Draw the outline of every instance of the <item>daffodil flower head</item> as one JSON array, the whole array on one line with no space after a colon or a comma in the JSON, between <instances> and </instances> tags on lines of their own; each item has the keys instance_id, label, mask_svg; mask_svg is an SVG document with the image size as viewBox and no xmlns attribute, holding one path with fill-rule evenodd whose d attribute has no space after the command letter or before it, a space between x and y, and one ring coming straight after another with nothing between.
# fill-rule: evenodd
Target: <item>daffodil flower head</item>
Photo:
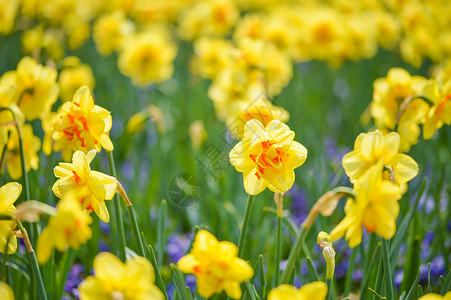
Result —
<instances>
[{"instance_id":1,"label":"daffodil flower head","mask_svg":"<svg viewBox=\"0 0 451 300\"><path fill-rule=\"evenodd\" d=\"M96 150L92 150L85 154L81 151L77 151L73 155L72 163L61 163L54 168L55 176L59 178L54 184L52 188L55 195L59 198L63 198L66 194L73 193L81 205L84 210L91 212L95 212L100 219L104 222L109 222L110 216L104 200L111 200L115 194L117 189L117 180L113 177L97 171L91 170L90 165L96 154Z\"/></svg>"},{"instance_id":2,"label":"daffodil flower head","mask_svg":"<svg viewBox=\"0 0 451 300\"><path fill-rule=\"evenodd\" d=\"M356 199L348 198L345 208L345 217L333 230L330 235L333 240L337 240L344 235L351 248L360 244L362 239L363 231L364 226L368 232L374 232L383 238L387 239L391 239L394 235L396 231L396 219L399 213L399 205L398 201L401 196L401 187L389 180L383 180L383 162L381 159L378 163L370 167L368 171L356 182L354 188L357 194Z\"/></svg>"},{"instance_id":3,"label":"daffodil flower head","mask_svg":"<svg viewBox=\"0 0 451 300\"><path fill-rule=\"evenodd\" d=\"M267 187L272 191L276 193L282 193L287 191L292 187L295 178L294 169L302 165L305 161L307 157L307 149L302 145L294 140L295 133L290 130L288 126L278 120L273 120L265 127L258 121L254 119L246 123L244 130L243 140L236 145L231 151L229 155L231 163L237 171L243 172L243 177L244 187L247 193L251 195L256 195L260 193Z\"/></svg>"},{"instance_id":4,"label":"daffodil flower head","mask_svg":"<svg viewBox=\"0 0 451 300\"><path fill-rule=\"evenodd\" d=\"M281 285L271 290L268 295L268 300L284 300L288 299L293 300L309 300L313 299L318 300L324 300L326 297L328 289L326 283L321 281L317 281L306 284L299 289L297 289L293 286L286 284Z\"/></svg>"},{"instance_id":5,"label":"daffodil flower head","mask_svg":"<svg viewBox=\"0 0 451 300\"><path fill-rule=\"evenodd\" d=\"M416 176L418 172L418 165L411 157L405 154L399 153L400 141L400 135L394 132L384 135L377 129L375 132L363 133L356 138L354 146L354 150L346 154L343 158L342 163L346 173L350 177L350 181L354 183L362 177L368 170L372 166L376 164L381 160L386 168L391 169L391 174L393 181L400 185L406 183Z\"/></svg>"},{"instance_id":6,"label":"daffodil flower head","mask_svg":"<svg viewBox=\"0 0 451 300\"><path fill-rule=\"evenodd\" d=\"M8 284L2 281L0 283L0 296L5 300L13 300L15 299L13 290L11 288Z\"/></svg>"},{"instance_id":7,"label":"daffodil flower head","mask_svg":"<svg viewBox=\"0 0 451 300\"><path fill-rule=\"evenodd\" d=\"M113 254L106 252L102 252L95 257L93 265L94 269L94 275L86 278L79 286L80 296L80 300L117 299L122 299L139 300L143 299L162 300L164 299L162 292L156 287L154 270L150 262L142 257L134 257L129 259L124 263Z\"/></svg>"},{"instance_id":8,"label":"daffodil flower head","mask_svg":"<svg viewBox=\"0 0 451 300\"><path fill-rule=\"evenodd\" d=\"M12 215L12 216L16 213L16 209L14 205L13 205L20 195L22 190L22 186L18 183L14 182L10 182L0 187L0 213L5 214ZM14 221L6 220L2 220L0 223L0 252L3 254L8 244L7 254L11 254L16 252L17 246L17 240L13 233L13 231L16 225Z\"/></svg>"},{"instance_id":9,"label":"daffodil flower head","mask_svg":"<svg viewBox=\"0 0 451 300\"><path fill-rule=\"evenodd\" d=\"M419 298L419 300L451 300L451 292L449 292L442 296L437 294L427 294Z\"/></svg>"},{"instance_id":10,"label":"daffodil flower head","mask_svg":"<svg viewBox=\"0 0 451 300\"><path fill-rule=\"evenodd\" d=\"M40 264L47 262L51 255L52 249L55 248L59 251L62 252L66 251L68 247L75 249L78 249L80 245L84 244L92 237L92 232L89 226L92 222L92 218L85 212L77 198L75 191L65 195L58 203L56 215L51 217L48 224L44 229L38 238L37 245L37 259Z\"/></svg>"},{"instance_id":11,"label":"daffodil flower head","mask_svg":"<svg viewBox=\"0 0 451 300\"><path fill-rule=\"evenodd\" d=\"M212 296L215 293L221 293L224 289L228 296L234 299L239 299L242 293L240 287L240 283L250 279L253 275L253 270L249 264L242 259L237 257L238 249L233 243L226 241L219 242L212 234L205 230L200 230L196 235L191 252L179 260L177 265L182 272L196 275L197 289L200 295L207 298Z\"/></svg>"},{"instance_id":12,"label":"daffodil flower head","mask_svg":"<svg viewBox=\"0 0 451 300\"><path fill-rule=\"evenodd\" d=\"M94 76L92 70L90 66L86 64L82 64L80 60L76 57L71 56L65 58L62 63L63 63L63 68L60 72L58 81L60 86L60 96L64 102L71 101L74 95L78 89L82 86L88 86L92 90L95 85L95 81Z\"/></svg>"},{"instance_id":13,"label":"daffodil flower head","mask_svg":"<svg viewBox=\"0 0 451 300\"><path fill-rule=\"evenodd\" d=\"M112 119L110 113L105 109L95 105L88 86L83 86L78 89L74 96L72 102L67 102L62 105L61 112L56 115L51 122L52 138L54 141L54 151L62 151L64 160L68 161L74 152L80 150L86 153L94 148L99 153L103 147L107 151L112 151L114 148L109 136L109 132L112 126Z\"/></svg>"},{"instance_id":14,"label":"daffodil flower head","mask_svg":"<svg viewBox=\"0 0 451 300\"><path fill-rule=\"evenodd\" d=\"M424 88L424 94L435 103L432 106L429 110L425 117L425 120L423 126L423 135L424 139L430 139L435 134L436 130L441 128L444 124L449 125L451 124L451 80L449 80L442 85L438 85L440 84L434 80L429 80L427 85Z\"/></svg>"}]
</instances>

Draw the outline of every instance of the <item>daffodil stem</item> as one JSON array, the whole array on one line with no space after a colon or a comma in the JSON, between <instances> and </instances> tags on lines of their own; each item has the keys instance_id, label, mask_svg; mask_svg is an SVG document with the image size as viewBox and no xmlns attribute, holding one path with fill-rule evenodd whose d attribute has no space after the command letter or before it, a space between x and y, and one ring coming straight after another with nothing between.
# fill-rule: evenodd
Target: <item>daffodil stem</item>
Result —
<instances>
[{"instance_id":1,"label":"daffodil stem","mask_svg":"<svg viewBox=\"0 0 451 300\"><path fill-rule=\"evenodd\" d=\"M61 298L67 279L68 274L73 262L75 258L76 251L74 249L70 248L65 252L65 253L62 259L62 264L60 270L60 274L58 284L57 299Z\"/></svg>"},{"instance_id":2,"label":"daffodil stem","mask_svg":"<svg viewBox=\"0 0 451 300\"><path fill-rule=\"evenodd\" d=\"M116 194L113 200L115 213L116 227L118 237L119 241L119 246L118 250L119 254L119 258L123 261L127 260L126 259L126 245L124 228L122 215L121 208L120 199L118 194ZM107 150L107 154L111 175L116 178L116 173L114 161L113 153Z\"/></svg>"},{"instance_id":3,"label":"daffodil stem","mask_svg":"<svg viewBox=\"0 0 451 300\"><path fill-rule=\"evenodd\" d=\"M27 232L20 221L17 222L17 223L22 235L22 237L25 243L27 252L31 266L38 290L39 295L41 300L47 300L47 297L45 289L44 284L39 267L34 250L33 249Z\"/></svg>"},{"instance_id":4,"label":"daffodil stem","mask_svg":"<svg viewBox=\"0 0 451 300\"><path fill-rule=\"evenodd\" d=\"M324 300L328 300L333 299L332 295L333 291L333 287L332 285L333 279L326 278L326 283L328 287L328 289L326 297L326 299Z\"/></svg>"},{"instance_id":5,"label":"daffodil stem","mask_svg":"<svg viewBox=\"0 0 451 300\"><path fill-rule=\"evenodd\" d=\"M253 201L254 196L253 195L249 195L248 201L246 206L245 213L242 226L242 229L240 233L238 245L238 256L241 257L243 249L246 233L250 217Z\"/></svg>"},{"instance_id":6,"label":"daffodil stem","mask_svg":"<svg viewBox=\"0 0 451 300\"><path fill-rule=\"evenodd\" d=\"M293 267L301 251L303 242L308 231L308 227L304 226L301 226L301 228L298 234L295 245L293 247L290 252L286 266L282 274L279 284L288 283Z\"/></svg>"},{"instance_id":7,"label":"daffodil stem","mask_svg":"<svg viewBox=\"0 0 451 300\"><path fill-rule=\"evenodd\" d=\"M385 281L385 290L386 288L387 299L391 300L391 299L395 300L394 293L392 277L392 273L390 263L389 249L388 240L382 238L383 258L384 273Z\"/></svg>"},{"instance_id":8,"label":"daffodil stem","mask_svg":"<svg viewBox=\"0 0 451 300\"><path fill-rule=\"evenodd\" d=\"M127 207L130 220L135 238L136 246L138 251L137 251L140 256L145 257L145 253L143 241L142 241L138 224L136 217L135 211L132 205L128 206Z\"/></svg>"},{"instance_id":9,"label":"daffodil stem","mask_svg":"<svg viewBox=\"0 0 451 300\"><path fill-rule=\"evenodd\" d=\"M277 218L277 224L276 239L276 243L275 262L275 283L277 284L279 280L280 270L280 265L282 246L281 238L282 232L282 227L281 225L282 221L282 217L278 215Z\"/></svg>"}]
</instances>

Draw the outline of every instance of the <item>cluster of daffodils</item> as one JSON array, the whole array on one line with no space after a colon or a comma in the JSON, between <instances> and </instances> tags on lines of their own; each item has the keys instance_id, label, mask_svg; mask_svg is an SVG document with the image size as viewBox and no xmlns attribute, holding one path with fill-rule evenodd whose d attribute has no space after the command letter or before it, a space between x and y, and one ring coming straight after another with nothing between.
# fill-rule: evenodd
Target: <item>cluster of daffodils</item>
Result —
<instances>
[{"instance_id":1,"label":"cluster of daffodils","mask_svg":"<svg viewBox=\"0 0 451 300\"><path fill-rule=\"evenodd\" d=\"M384 135L379 131L360 134L355 141L354 150L345 155L342 162L346 173L354 185L354 195L348 198L345 208L345 218L331 231L331 237L335 240L344 236L351 248L361 244L364 227L369 233L373 232L385 239L391 239L396 231L396 219L399 213L399 200L407 188L406 183L416 176L418 172L418 164L409 156L399 152L401 139L398 133L394 132Z\"/></svg>"},{"instance_id":2,"label":"cluster of daffodils","mask_svg":"<svg viewBox=\"0 0 451 300\"><path fill-rule=\"evenodd\" d=\"M443 126L451 124L451 75L450 68L445 65L436 68L434 75L430 79L420 76L411 76L406 70L399 68L393 68L389 70L386 77L377 79L374 83L373 100L370 105L370 111L376 126L381 131L386 133L394 130L398 132L401 138L400 150L406 152L410 150L411 146L417 144L420 133L420 125L422 125L424 140L430 139L434 136L435 132Z\"/></svg>"}]
</instances>

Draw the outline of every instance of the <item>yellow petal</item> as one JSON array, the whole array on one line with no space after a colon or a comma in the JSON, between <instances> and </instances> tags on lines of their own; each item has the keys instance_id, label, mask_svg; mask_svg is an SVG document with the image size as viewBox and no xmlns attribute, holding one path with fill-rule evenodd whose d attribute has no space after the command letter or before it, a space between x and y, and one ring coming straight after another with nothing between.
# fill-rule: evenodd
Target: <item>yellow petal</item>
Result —
<instances>
[{"instance_id":1,"label":"yellow petal","mask_svg":"<svg viewBox=\"0 0 451 300\"><path fill-rule=\"evenodd\" d=\"M126 261L126 269L127 279L130 285L136 286L143 290L148 290L153 285L155 281L155 277L154 270L151 264L148 260L143 257L134 257Z\"/></svg>"},{"instance_id":2,"label":"yellow petal","mask_svg":"<svg viewBox=\"0 0 451 300\"><path fill-rule=\"evenodd\" d=\"M54 245L53 238L52 240L51 234L48 228L46 227L41 233L38 238L37 245L36 253L38 262L41 264L45 264L47 262L51 255Z\"/></svg>"},{"instance_id":3,"label":"yellow petal","mask_svg":"<svg viewBox=\"0 0 451 300\"><path fill-rule=\"evenodd\" d=\"M282 169L278 170L274 168L265 168L265 174L262 175L264 180L268 183L268 188L272 191L276 193L282 193L286 192L291 188L294 183L295 177L294 171L291 169Z\"/></svg>"},{"instance_id":4,"label":"yellow petal","mask_svg":"<svg viewBox=\"0 0 451 300\"><path fill-rule=\"evenodd\" d=\"M243 140L246 139L251 139L254 135L254 134L260 130L264 130L265 129L264 126L257 120L253 119L249 121L248 121L245 126L244 129L244 133Z\"/></svg>"},{"instance_id":5,"label":"yellow petal","mask_svg":"<svg viewBox=\"0 0 451 300\"><path fill-rule=\"evenodd\" d=\"M0 188L0 212L4 212L5 211L17 200L20 195L22 190L22 187L19 183L15 182L11 182L4 185Z\"/></svg>"},{"instance_id":6,"label":"yellow petal","mask_svg":"<svg viewBox=\"0 0 451 300\"><path fill-rule=\"evenodd\" d=\"M307 284L303 286L299 289L299 293L301 294L301 298L299 299L305 300L309 300L313 299L318 300L324 300L326 297L328 288L327 287L326 283L325 283L321 281L315 281L317 282L312 282Z\"/></svg>"},{"instance_id":7,"label":"yellow petal","mask_svg":"<svg viewBox=\"0 0 451 300\"><path fill-rule=\"evenodd\" d=\"M290 146L290 147L286 156L285 155L286 160L284 163L284 167L287 168L293 169L298 167L302 165L305 161L306 160L308 151L307 150L304 146L299 143L295 141L293 141Z\"/></svg>"},{"instance_id":8,"label":"yellow petal","mask_svg":"<svg viewBox=\"0 0 451 300\"><path fill-rule=\"evenodd\" d=\"M13 291L10 286L6 283L1 281L0 284L0 299L5 300L13 300L15 299Z\"/></svg>"},{"instance_id":9,"label":"yellow petal","mask_svg":"<svg viewBox=\"0 0 451 300\"><path fill-rule=\"evenodd\" d=\"M276 119L270 122L266 128L266 129L273 140L278 141L276 142L288 145L290 145L291 144L293 140L295 135L293 131L291 131L287 125L283 123Z\"/></svg>"},{"instance_id":10,"label":"yellow petal","mask_svg":"<svg viewBox=\"0 0 451 300\"><path fill-rule=\"evenodd\" d=\"M407 155L399 153L395 157L390 163L393 167L395 171L395 177L397 183L402 184L408 182L418 174L418 165L413 158Z\"/></svg>"},{"instance_id":11,"label":"yellow petal","mask_svg":"<svg viewBox=\"0 0 451 300\"><path fill-rule=\"evenodd\" d=\"M94 104L93 98L92 97L88 86L81 86L76 92L73 99L73 103L79 104L78 105L83 112L88 112L93 108Z\"/></svg>"},{"instance_id":12,"label":"yellow petal","mask_svg":"<svg viewBox=\"0 0 451 300\"><path fill-rule=\"evenodd\" d=\"M126 275L126 269L125 265L119 258L112 254L108 252L102 252L95 257L93 264L95 277L102 281L107 282L111 282L112 284L121 282L123 277Z\"/></svg>"},{"instance_id":13,"label":"yellow petal","mask_svg":"<svg viewBox=\"0 0 451 300\"><path fill-rule=\"evenodd\" d=\"M99 139L100 143L105 150L110 152L114 150L114 146L110 138L107 134L102 134Z\"/></svg>"},{"instance_id":14,"label":"yellow petal","mask_svg":"<svg viewBox=\"0 0 451 300\"><path fill-rule=\"evenodd\" d=\"M383 137L382 133L380 131L376 130L375 132L371 132L365 135L362 140L360 145L361 147L360 151L363 157L367 160L372 160L376 157L377 158L381 156L384 150Z\"/></svg>"},{"instance_id":15,"label":"yellow petal","mask_svg":"<svg viewBox=\"0 0 451 300\"><path fill-rule=\"evenodd\" d=\"M242 294L242 292L239 283L235 281L229 281L225 283L224 284L224 288L226 293L230 298L235 299L240 299Z\"/></svg>"},{"instance_id":16,"label":"yellow petal","mask_svg":"<svg viewBox=\"0 0 451 300\"><path fill-rule=\"evenodd\" d=\"M293 286L287 284L283 284L271 290L268 295L268 300L288 300L286 299L295 300L299 300L300 296L297 289ZM313 298L311 299L315 299L317 298Z\"/></svg>"},{"instance_id":17,"label":"yellow petal","mask_svg":"<svg viewBox=\"0 0 451 300\"><path fill-rule=\"evenodd\" d=\"M401 139L400 138L399 134L396 132L392 132L384 136L385 150L385 161L389 161L398 153Z\"/></svg>"},{"instance_id":18,"label":"yellow petal","mask_svg":"<svg viewBox=\"0 0 451 300\"><path fill-rule=\"evenodd\" d=\"M184 256L177 262L177 266L182 272L187 273L194 273L194 267L198 265L199 263L195 258L193 254L188 254Z\"/></svg>"},{"instance_id":19,"label":"yellow petal","mask_svg":"<svg viewBox=\"0 0 451 300\"><path fill-rule=\"evenodd\" d=\"M233 274L233 278L238 282L242 282L248 280L253 276L254 272L252 268L247 262L242 259L238 258L236 258L233 263L232 266L231 274Z\"/></svg>"},{"instance_id":20,"label":"yellow petal","mask_svg":"<svg viewBox=\"0 0 451 300\"><path fill-rule=\"evenodd\" d=\"M91 174L99 180L103 185L106 191L105 199L107 200L111 200L114 196L116 192L117 188L117 183L115 178L111 176L101 173L97 171L91 171Z\"/></svg>"},{"instance_id":21,"label":"yellow petal","mask_svg":"<svg viewBox=\"0 0 451 300\"><path fill-rule=\"evenodd\" d=\"M80 295L80 299L87 300L111 300L111 291L106 290L106 286L105 283L98 279L93 276L88 276L79 286Z\"/></svg>"},{"instance_id":22,"label":"yellow petal","mask_svg":"<svg viewBox=\"0 0 451 300\"><path fill-rule=\"evenodd\" d=\"M260 180L257 175L257 170L258 169L254 168L252 170L243 172L243 184L246 192L251 195L256 195L260 193L266 188L267 184L260 176Z\"/></svg>"}]
</instances>

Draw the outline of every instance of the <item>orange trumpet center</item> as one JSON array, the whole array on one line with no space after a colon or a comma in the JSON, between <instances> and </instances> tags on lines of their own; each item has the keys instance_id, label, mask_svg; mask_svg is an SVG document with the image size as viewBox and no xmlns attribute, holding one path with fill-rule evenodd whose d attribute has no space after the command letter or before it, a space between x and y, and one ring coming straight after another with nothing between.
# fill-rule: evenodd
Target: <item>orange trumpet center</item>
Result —
<instances>
[{"instance_id":1,"label":"orange trumpet center","mask_svg":"<svg viewBox=\"0 0 451 300\"><path fill-rule=\"evenodd\" d=\"M275 143L271 141L264 141L261 143L262 149L260 154L250 154L249 156L257 165L258 170L255 175L260 179L260 175L264 174L266 168L272 167L278 169L282 168L282 163L284 154L283 150L279 148L275 148L274 145Z\"/></svg>"}]
</instances>

